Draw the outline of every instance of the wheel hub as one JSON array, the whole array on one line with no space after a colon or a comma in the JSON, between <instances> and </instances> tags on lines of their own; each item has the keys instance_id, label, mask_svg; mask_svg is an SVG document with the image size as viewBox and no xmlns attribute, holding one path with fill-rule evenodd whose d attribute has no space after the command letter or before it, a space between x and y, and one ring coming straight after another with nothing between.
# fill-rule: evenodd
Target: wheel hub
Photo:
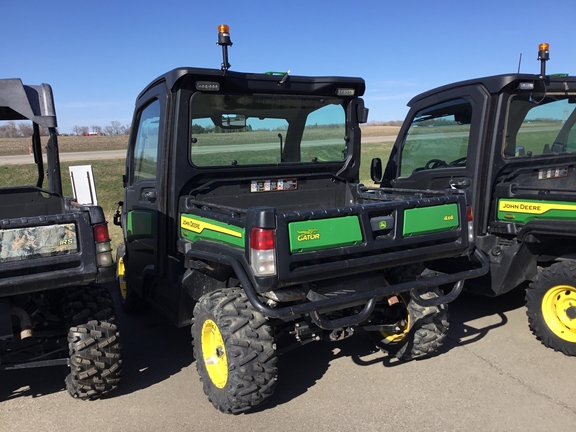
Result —
<instances>
[{"instance_id":1,"label":"wheel hub","mask_svg":"<svg viewBox=\"0 0 576 432\"><path fill-rule=\"evenodd\" d=\"M558 285L549 289L544 296L542 300L542 311L544 320L552 332L560 338L569 342L576 343L576 288L569 285Z\"/></svg>"},{"instance_id":2,"label":"wheel hub","mask_svg":"<svg viewBox=\"0 0 576 432\"><path fill-rule=\"evenodd\" d=\"M572 320L576 318L576 306L570 306L566 311L566 313L569 319Z\"/></svg>"},{"instance_id":3,"label":"wheel hub","mask_svg":"<svg viewBox=\"0 0 576 432\"><path fill-rule=\"evenodd\" d=\"M127 287L124 276L125 274L125 267L122 256L117 261L117 272L118 280L120 291L121 296L124 301L127 299Z\"/></svg>"},{"instance_id":4,"label":"wheel hub","mask_svg":"<svg viewBox=\"0 0 576 432\"><path fill-rule=\"evenodd\" d=\"M228 364L224 342L220 331L217 325L214 321L208 319L203 323L201 340L202 348L202 354L204 363L209 376L213 384L219 389L224 388L227 382L228 374Z\"/></svg>"},{"instance_id":5,"label":"wheel hub","mask_svg":"<svg viewBox=\"0 0 576 432\"><path fill-rule=\"evenodd\" d=\"M411 327L410 324L410 315L407 310L407 305L404 299L399 296L399 302L396 297L395 302L399 307L402 307L406 317L398 322L396 327L391 331L381 330L380 332L384 338L382 342L386 344L393 344L401 342L407 335Z\"/></svg>"}]
</instances>

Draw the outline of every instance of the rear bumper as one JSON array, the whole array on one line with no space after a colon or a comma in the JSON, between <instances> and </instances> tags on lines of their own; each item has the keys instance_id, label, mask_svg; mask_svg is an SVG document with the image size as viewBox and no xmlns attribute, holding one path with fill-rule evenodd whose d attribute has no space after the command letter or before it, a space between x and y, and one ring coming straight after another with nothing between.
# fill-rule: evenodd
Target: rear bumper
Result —
<instances>
[{"instance_id":1,"label":"rear bumper","mask_svg":"<svg viewBox=\"0 0 576 432\"><path fill-rule=\"evenodd\" d=\"M50 270L49 265L38 263L34 263L38 265L34 269L30 269L30 274L6 277L5 270L0 271L3 277L0 277L0 297L5 297L9 296L56 289L93 283L105 283L115 280L115 266L98 268L94 265L81 265L77 267L63 270ZM45 271L37 272L38 268L47 270Z\"/></svg>"},{"instance_id":2,"label":"rear bumper","mask_svg":"<svg viewBox=\"0 0 576 432\"><path fill-rule=\"evenodd\" d=\"M416 302L425 306L447 303L455 299L462 289L463 281L481 276L489 272L489 261L485 254L478 249L474 249L474 256L478 261L479 267L472 269L449 274L445 274L378 288L329 299L308 302L284 307L272 308L262 302L250 278L239 261L227 255L193 249L187 252L187 258L199 259L226 264L232 267L248 298L254 307L269 318L287 319L309 313L317 317L324 311L342 309L359 305L365 304L364 310L357 314L340 320L320 323L322 328L334 328L361 323L369 316L377 302L386 296L401 292L409 292ZM430 299L424 299L420 296L419 291L446 284L455 284L451 292L441 297Z\"/></svg>"}]
</instances>

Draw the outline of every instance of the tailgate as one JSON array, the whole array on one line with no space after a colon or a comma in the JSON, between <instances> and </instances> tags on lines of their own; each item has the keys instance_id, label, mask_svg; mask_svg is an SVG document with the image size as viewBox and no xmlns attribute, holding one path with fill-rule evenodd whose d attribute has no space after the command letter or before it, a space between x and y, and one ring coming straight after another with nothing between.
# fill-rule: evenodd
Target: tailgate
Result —
<instances>
[{"instance_id":1,"label":"tailgate","mask_svg":"<svg viewBox=\"0 0 576 432\"><path fill-rule=\"evenodd\" d=\"M361 204L324 209L278 212L274 207L252 207L245 211L213 203L208 210L205 202L198 202L192 196L183 200L180 216L180 251L186 254L190 249L210 251L220 250L226 244L227 252L243 262L246 269L250 266L248 259L249 244L246 237L253 227L275 229L277 281L281 283L298 283L336 277L432 260L461 256L469 252L466 195L454 193L429 197L414 197L392 200L372 200Z\"/></svg>"},{"instance_id":2,"label":"tailgate","mask_svg":"<svg viewBox=\"0 0 576 432\"><path fill-rule=\"evenodd\" d=\"M448 195L429 198L422 198L403 201L375 202L341 208L300 212L277 213L277 226L278 280L288 282L315 279L383 268L462 255L468 251L466 204L464 195Z\"/></svg>"}]
</instances>

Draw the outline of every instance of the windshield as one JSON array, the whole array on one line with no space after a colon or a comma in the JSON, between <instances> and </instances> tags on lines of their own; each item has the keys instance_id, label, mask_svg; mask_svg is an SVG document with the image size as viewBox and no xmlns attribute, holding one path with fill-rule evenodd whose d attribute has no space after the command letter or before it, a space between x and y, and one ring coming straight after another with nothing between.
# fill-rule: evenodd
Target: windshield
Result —
<instances>
[{"instance_id":1,"label":"windshield","mask_svg":"<svg viewBox=\"0 0 576 432\"><path fill-rule=\"evenodd\" d=\"M339 98L308 96L278 95L265 95L196 93L191 98L191 160L195 166L217 166L296 163L315 163L343 161L347 155L344 101Z\"/></svg>"},{"instance_id":2,"label":"windshield","mask_svg":"<svg viewBox=\"0 0 576 432\"><path fill-rule=\"evenodd\" d=\"M557 153L576 152L576 96L546 94L522 94L513 96L510 102L506 137L503 147L503 153L506 158L512 158L524 156L533 156Z\"/></svg>"}]
</instances>

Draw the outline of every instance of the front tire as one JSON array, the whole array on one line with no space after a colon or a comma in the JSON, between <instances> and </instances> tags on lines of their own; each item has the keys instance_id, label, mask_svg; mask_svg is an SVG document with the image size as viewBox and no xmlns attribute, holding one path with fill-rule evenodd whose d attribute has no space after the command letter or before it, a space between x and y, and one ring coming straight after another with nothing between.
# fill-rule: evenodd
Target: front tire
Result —
<instances>
[{"instance_id":1,"label":"front tire","mask_svg":"<svg viewBox=\"0 0 576 432\"><path fill-rule=\"evenodd\" d=\"M446 339L449 326L448 317L448 304L443 304L436 306L420 306L412 299L408 292L398 296L400 301L395 307L401 308L400 315L404 317L402 326L399 332L394 333L382 332L371 332L371 336L381 350L390 354L403 361L408 361L429 356L440 348ZM439 288L434 288L420 296L425 299L436 298L443 294Z\"/></svg>"},{"instance_id":2,"label":"front tire","mask_svg":"<svg viewBox=\"0 0 576 432\"><path fill-rule=\"evenodd\" d=\"M526 291L526 311L530 327L535 336L546 346L569 356L576 356L576 288L575 284L576 274L576 263L566 261L557 263L541 271L534 281L530 284Z\"/></svg>"},{"instance_id":3,"label":"front tire","mask_svg":"<svg viewBox=\"0 0 576 432\"><path fill-rule=\"evenodd\" d=\"M277 360L275 343L271 327L267 323L265 316L253 308L243 291L239 287L214 291L201 297L194 309L194 322L192 326L193 347L197 370L205 393L214 406L222 412L236 414L244 412L262 403L272 395L277 382Z\"/></svg>"}]
</instances>

